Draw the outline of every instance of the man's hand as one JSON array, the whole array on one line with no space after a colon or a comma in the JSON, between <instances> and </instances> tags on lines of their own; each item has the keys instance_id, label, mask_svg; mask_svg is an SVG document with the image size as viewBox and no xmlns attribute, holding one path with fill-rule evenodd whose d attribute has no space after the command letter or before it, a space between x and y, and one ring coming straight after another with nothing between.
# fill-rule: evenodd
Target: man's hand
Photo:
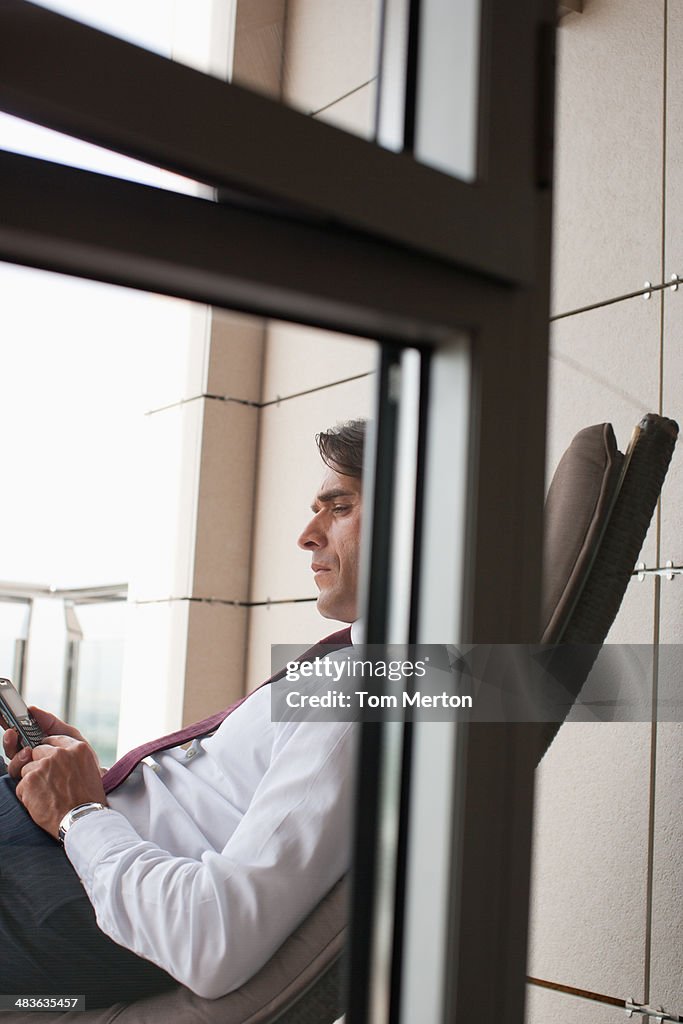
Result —
<instances>
[{"instance_id":1,"label":"man's hand","mask_svg":"<svg viewBox=\"0 0 683 1024\"><path fill-rule=\"evenodd\" d=\"M34 706L28 708L46 737L60 735L86 742L84 738L78 729L61 720L51 713ZM6 756L12 759L9 769L10 775L14 778L19 778L21 769L31 758L30 748L20 749L18 735L15 729L10 727L0 717L0 725L6 728L3 738L3 745ZM20 760L16 762L16 756L19 752Z\"/></svg>"},{"instance_id":2,"label":"man's hand","mask_svg":"<svg viewBox=\"0 0 683 1024\"><path fill-rule=\"evenodd\" d=\"M16 795L36 824L57 839L60 821L68 811L81 804L89 802L106 803L99 767L92 748L83 740L64 735L49 736L42 745L27 751L29 759L21 768L21 778L17 786ZM12 766L20 758L26 754L22 751L12 760Z\"/></svg>"}]
</instances>

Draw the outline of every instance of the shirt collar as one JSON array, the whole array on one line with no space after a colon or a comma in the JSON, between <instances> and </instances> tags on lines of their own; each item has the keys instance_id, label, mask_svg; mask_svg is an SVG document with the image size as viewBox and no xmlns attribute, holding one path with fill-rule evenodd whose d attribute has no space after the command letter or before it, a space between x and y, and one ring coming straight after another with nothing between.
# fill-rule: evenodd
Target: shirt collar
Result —
<instances>
[{"instance_id":1,"label":"shirt collar","mask_svg":"<svg viewBox=\"0 0 683 1024\"><path fill-rule=\"evenodd\" d=\"M364 643L365 633L365 628L363 620L358 619L351 624L351 641L353 645L360 645Z\"/></svg>"}]
</instances>

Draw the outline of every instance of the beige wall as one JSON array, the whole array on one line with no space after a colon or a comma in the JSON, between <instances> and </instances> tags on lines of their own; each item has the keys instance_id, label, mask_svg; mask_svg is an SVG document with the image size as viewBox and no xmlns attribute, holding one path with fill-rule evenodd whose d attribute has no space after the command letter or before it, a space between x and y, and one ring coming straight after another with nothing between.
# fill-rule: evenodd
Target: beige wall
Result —
<instances>
[{"instance_id":1,"label":"beige wall","mask_svg":"<svg viewBox=\"0 0 683 1024\"><path fill-rule=\"evenodd\" d=\"M371 137L374 131L374 105L376 94L378 53L377 36L379 20L380 0L265 0L237 0L233 81L277 98L303 112L365 137Z\"/></svg>"},{"instance_id":2,"label":"beige wall","mask_svg":"<svg viewBox=\"0 0 683 1024\"><path fill-rule=\"evenodd\" d=\"M657 290L644 299L645 281L660 286L683 267L683 179L678 89L683 73L683 4L678 0L585 0L583 14L568 14L558 29L559 75L548 466L552 468L575 431L592 422L612 421L622 450L642 413L658 410L680 421L683 417L683 291ZM603 725L564 725L538 772L529 974L548 981L624 1000L629 997L676 1012L683 1012L683 767L681 726L641 724ZM648 573L632 582L609 640L616 643L674 643L680 639L683 581ZM652 526L641 556L648 569L683 563L683 475L679 451L664 488L659 525ZM622 1021L625 1012L574 996L530 988L528 1020L545 1024Z\"/></svg>"}]
</instances>

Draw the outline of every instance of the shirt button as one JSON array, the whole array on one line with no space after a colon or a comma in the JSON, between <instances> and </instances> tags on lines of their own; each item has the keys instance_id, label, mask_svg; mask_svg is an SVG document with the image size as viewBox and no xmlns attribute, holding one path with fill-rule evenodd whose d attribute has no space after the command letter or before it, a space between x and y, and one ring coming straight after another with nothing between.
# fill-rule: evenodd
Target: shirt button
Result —
<instances>
[{"instance_id":1,"label":"shirt button","mask_svg":"<svg viewBox=\"0 0 683 1024\"><path fill-rule=\"evenodd\" d=\"M186 759L190 759L192 758L196 755L197 751L195 747L191 747L187 752L186 755Z\"/></svg>"}]
</instances>

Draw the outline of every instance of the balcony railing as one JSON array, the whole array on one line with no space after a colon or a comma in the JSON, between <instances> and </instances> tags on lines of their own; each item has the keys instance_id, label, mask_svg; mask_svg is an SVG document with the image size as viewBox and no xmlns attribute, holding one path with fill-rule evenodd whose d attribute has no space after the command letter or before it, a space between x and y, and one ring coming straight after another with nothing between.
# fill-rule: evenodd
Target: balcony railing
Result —
<instances>
[{"instance_id":1,"label":"balcony railing","mask_svg":"<svg viewBox=\"0 0 683 1024\"><path fill-rule=\"evenodd\" d=\"M63 588L19 582L0 582L0 674L11 678L28 703L48 708L80 729L94 746L103 765L115 759L125 636L127 584L111 584L73 588Z\"/></svg>"}]
</instances>

